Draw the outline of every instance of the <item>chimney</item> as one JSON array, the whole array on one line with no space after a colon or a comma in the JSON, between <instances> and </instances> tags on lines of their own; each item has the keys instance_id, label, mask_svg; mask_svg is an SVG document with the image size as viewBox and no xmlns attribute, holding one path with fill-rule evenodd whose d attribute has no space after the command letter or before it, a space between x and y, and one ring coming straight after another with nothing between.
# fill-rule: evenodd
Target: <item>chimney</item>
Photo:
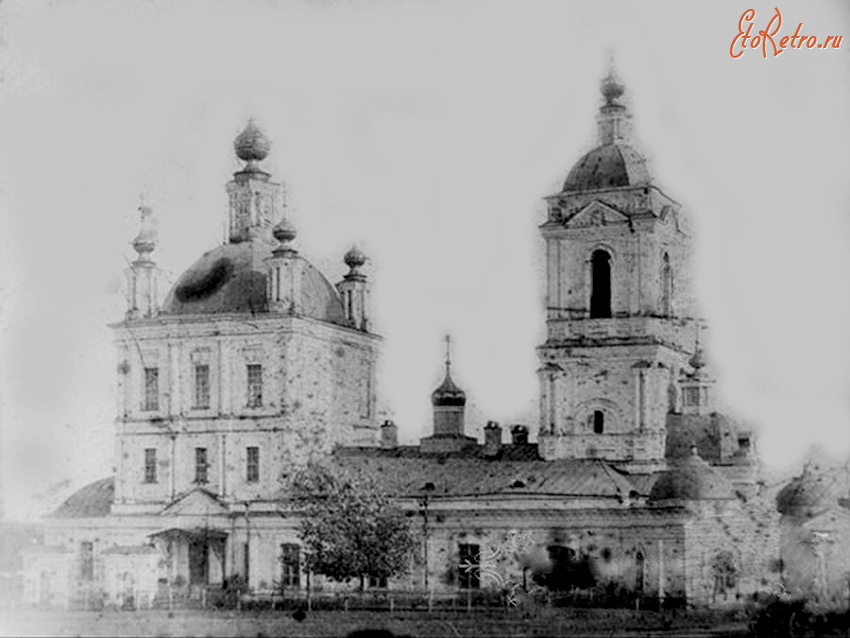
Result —
<instances>
[{"instance_id":1,"label":"chimney","mask_svg":"<svg viewBox=\"0 0 850 638\"><path fill-rule=\"evenodd\" d=\"M529 435L527 426L517 424L511 427L511 435L513 444L527 444Z\"/></svg>"},{"instance_id":2,"label":"chimney","mask_svg":"<svg viewBox=\"0 0 850 638\"><path fill-rule=\"evenodd\" d=\"M398 427L392 420L386 420L381 426L380 430L381 434L381 448L394 448L398 446Z\"/></svg>"},{"instance_id":3,"label":"chimney","mask_svg":"<svg viewBox=\"0 0 850 638\"><path fill-rule=\"evenodd\" d=\"M484 455L489 458L497 456L501 448L502 436L502 428L496 421L488 421L484 429Z\"/></svg>"}]
</instances>

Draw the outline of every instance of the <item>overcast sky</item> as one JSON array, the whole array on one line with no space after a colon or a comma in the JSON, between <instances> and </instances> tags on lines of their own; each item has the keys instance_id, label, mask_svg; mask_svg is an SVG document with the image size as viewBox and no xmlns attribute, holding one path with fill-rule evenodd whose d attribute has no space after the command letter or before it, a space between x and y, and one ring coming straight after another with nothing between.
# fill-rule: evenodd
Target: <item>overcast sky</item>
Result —
<instances>
[{"instance_id":1,"label":"overcast sky","mask_svg":"<svg viewBox=\"0 0 850 638\"><path fill-rule=\"evenodd\" d=\"M228 206L223 185L238 167L231 141L253 114L274 145L265 166L287 185L300 250L335 283L345 271L340 258L355 239L370 258L375 328L386 338L379 390L405 441L412 442L430 430L430 392L441 380L444 333L454 336L454 379L468 392L468 432L478 433L487 419L536 424L536 347L543 339L542 197L557 191L573 163L594 145L599 83L613 48L638 142L661 189L687 207L696 227L699 295L710 328L704 337L726 411L759 428L762 455L772 465L788 466L816 442L837 455L850 450L850 228L849 220L850 12L845 1L783 4L781 34L792 35L800 21L805 35L844 35L840 50L790 50L765 60L758 50L732 60L729 49L743 11L756 9L755 30L766 28L775 2L484 2L3 2L0 6L0 276L2 460L8 508L15 517L39 513L73 488L112 472L115 358L108 323L122 319L125 304L119 288L136 230L139 196L144 194L159 220L158 263L176 276L221 239Z\"/></svg>"}]
</instances>

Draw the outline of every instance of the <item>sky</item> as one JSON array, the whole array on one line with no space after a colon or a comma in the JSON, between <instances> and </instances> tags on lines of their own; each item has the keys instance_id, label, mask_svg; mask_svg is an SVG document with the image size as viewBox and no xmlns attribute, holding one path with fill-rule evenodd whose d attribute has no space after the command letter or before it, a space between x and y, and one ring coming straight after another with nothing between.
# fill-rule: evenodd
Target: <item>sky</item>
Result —
<instances>
[{"instance_id":1,"label":"sky","mask_svg":"<svg viewBox=\"0 0 850 638\"><path fill-rule=\"evenodd\" d=\"M788 49L776 57L752 50L733 60L729 50L745 9L755 9L754 32L767 27L775 2L341 1L293 2L130 2L3 2L0 6L0 467L7 517L26 518L41 514L74 489L110 474L113 466L115 356L109 324L123 318L122 282L138 220L140 196L155 210L160 240L154 256L173 279L222 239L227 207L224 185L239 166L231 142L253 115L274 145L264 166L286 185L300 250L335 283L346 272L341 257L355 240L369 257L374 327L386 339L378 376L384 409L399 425L402 442L414 442L430 430L430 393L441 380L445 333L453 337L453 377L468 392L467 432L479 434L486 420L536 425L538 346L544 336L542 248L543 197L558 191L573 163L594 146L600 83L612 52L633 118L636 144L646 155L656 183L687 209L695 227L698 298L709 328L703 336L723 410L758 429L761 455L773 468L793 467L813 445L838 458L850 452L850 204L850 117L850 38L837 49ZM825 1L781 5L780 36L795 34L850 37L850 5Z\"/></svg>"}]
</instances>

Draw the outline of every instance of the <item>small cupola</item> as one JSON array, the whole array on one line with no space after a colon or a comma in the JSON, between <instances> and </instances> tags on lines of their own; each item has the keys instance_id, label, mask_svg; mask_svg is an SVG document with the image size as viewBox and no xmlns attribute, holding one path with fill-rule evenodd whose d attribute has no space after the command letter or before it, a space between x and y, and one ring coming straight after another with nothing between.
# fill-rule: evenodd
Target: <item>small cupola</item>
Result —
<instances>
[{"instance_id":1,"label":"small cupola","mask_svg":"<svg viewBox=\"0 0 850 638\"><path fill-rule=\"evenodd\" d=\"M159 311L159 289L162 277L162 272L156 265L151 256L156 247L156 234L153 221L153 212L151 208L143 204L139 209L140 213L140 228L138 234L131 243L138 256L125 272L127 283L127 306L126 317L130 319L155 317Z\"/></svg>"},{"instance_id":2,"label":"small cupola","mask_svg":"<svg viewBox=\"0 0 850 638\"><path fill-rule=\"evenodd\" d=\"M354 245L344 254L343 261L350 270L337 285L337 289L342 299L346 320L351 327L364 332L368 331L369 321L368 301L369 297L369 286L367 278L361 269L367 260L366 255L355 245Z\"/></svg>"}]
</instances>

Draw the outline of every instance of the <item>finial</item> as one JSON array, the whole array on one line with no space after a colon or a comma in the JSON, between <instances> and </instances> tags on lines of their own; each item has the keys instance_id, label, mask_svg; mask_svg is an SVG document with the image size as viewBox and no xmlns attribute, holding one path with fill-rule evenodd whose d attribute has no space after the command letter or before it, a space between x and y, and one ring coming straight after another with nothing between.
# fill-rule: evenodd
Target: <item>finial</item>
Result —
<instances>
[{"instance_id":1,"label":"finial","mask_svg":"<svg viewBox=\"0 0 850 638\"><path fill-rule=\"evenodd\" d=\"M153 213L151 207L146 205L144 195L140 196L140 205L138 209L140 213L140 228L139 232L132 242L132 245L138 254L138 261L150 261L150 254L154 251L156 244L156 233L152 226L153 219L152 218Z\"/></svg>"},{"instance_id":2,"label":"finial","mask_svg":"<svg viewBox=\"0 0 850 638\"><path fill-rule=\"evenodd\" d=\"M359 268L364 265L367 259L365 255L356 244L353 244L351 248L346 252L343 258L344 263L350 268L349 276L352 275L360 275Z\"/></svg>"},{"instance_id":3,"label":"finial","mask_svg":"<svg viewBox=\"0 0 850 638\"><path fill-rule=\"evenodd\" d=\"M699 373L701 368L705 367L703 352L700 341L700 335L702 327L701 323L698 319L695 323L695 346L694 353L689 361L690 365L694 368L695 372Z\"/></svg>"},{"instance_id":4,"label":"finial","mask_svg":"<svg viewBox=\"0 0 850 638\"><path fill-rule=\"evenodd\" d=\"M619 80L614 67L614 53L612 49L609 53L609 68L606 76L601 83L601 92L606 101L606 106L622 106L618 99L623 95L625 88Z\"/></svg>"},{"instance_id":5,"label":"finial","mask_svg":"<svg viewBox=\"0 0 850 638\"><path fill-rule=\"evenodd\" d=\"M451 346L451 338L448 334L445 336L446 348L446 358L445 362L447 374L449 373L451 362L451 354L450 350Z\"/></svg>"},{"instance_id":6,"label":"finial","mask_svg":"<svg viewBox=\"0 0 850 638\"><path fill-rule=\"evenodd\" d=\"M260 171L256 164L266 158L270 150L271 143L266 136L258 127L254 118L250 117L248 122L244 130L238 135L234 141L234 149L238 158L246 162L245 171Z\"/></svg>"}]
</instances>

